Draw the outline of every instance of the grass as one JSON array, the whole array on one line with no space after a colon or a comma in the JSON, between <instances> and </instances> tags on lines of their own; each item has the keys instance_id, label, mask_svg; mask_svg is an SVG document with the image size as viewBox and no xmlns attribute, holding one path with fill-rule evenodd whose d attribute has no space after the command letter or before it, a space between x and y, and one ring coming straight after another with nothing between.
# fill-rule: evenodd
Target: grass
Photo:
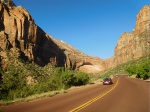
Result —
<instances>
[{"instance_id":1,"label":"grass","mask_svg":"<svg viewBox=\"0 0 150 112\"><path fill-rule=\"evenodd\" d=\"M40 94L36 94L25 98L22 98L10 101L0 101L0 104L3 105L7 105L19 103L23 102L27 102L39 99L47 97L51 97L57 95L58 94L65 93L68 91L62 90L58 91L53 91ZM0 112L1 112L1 111L0 110Z\"/></svg>"},{"instance_id":2,"label":"grass","mask_svg":"<svg viewBox=\"0 0 150 112\"><path fill-rule=\"evenodd\" d=\"M141 57L141 58L137 60L133 60L119 65L113 68L107 69L109 70L102 71L99 73L99 77L102 78L109 76L114 76L116 74L128 74L126 70L127 68L134 65L138 65L146 61L150 58L150 56L145 56L147 57Z\"/></svg>"}]
</instances>

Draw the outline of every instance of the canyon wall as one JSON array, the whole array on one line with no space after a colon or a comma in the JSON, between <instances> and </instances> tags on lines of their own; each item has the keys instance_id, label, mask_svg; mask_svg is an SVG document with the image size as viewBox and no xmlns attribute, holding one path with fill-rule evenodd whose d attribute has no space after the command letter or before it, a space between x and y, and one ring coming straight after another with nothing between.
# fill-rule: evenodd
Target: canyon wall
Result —
<instances>
[{"instance_id":1,"label":"canyon wall","mask_svg":"<svg viewBox=\"0 0 150 112\"><path fill-rule=\"evenodd\" d=\"M146 5L141 9L137 15L136 26L131 33L127 32L123 33L119 39L115 48L114 52L114 56L106 60L107 66L109 68L114 67L120 64L133 60L139 59L141 57L146 56L150 54L150 5Z\"/></svg>"},{"instance_id":2,"label":"canyon wall","mask_svg":"<svg viewBox=\"0 0 150 112\"><path fill-rule=\"evenodd\" d=\"M51 63L56 66L59 67L68 67L74 70L81 70L80 67L84 65L90 65L93 69L94 72L98 72L102 70L106 69L105 66L104 60L97 58L89 56L76 49L64 42L55 39L51 36L45 33L40 27L35 24L34 20L26 9L21 6L16 6L11 0L11 4L7 1L2 1L4 2L0 2L0 51L0 55L1 65L5 65L7 63L8 57L6 51L10 51L15 53L18 58L20 58L26 61L34 62L41 66L45 66L46 64ZM96 67L93 67L95 65L96 63Z\"/></svg>"},{"instance_id":3,"label":"canyon wall","mask_svg":"<svg viewBox=\"0 0 150 112\"><path fill-rule=\"evenodd\" d=\"M11 0L10 4L7 0L2 1L4 2L0 1L0 65L4 66L7 62L8 58L6 51L16 52L15 55L19 58L23 59L23 60L36 63L41 66L46 66L49 62L58 67L68 67L73 70L77 70L90 73L97 73L100 71L108 69L131 60L135 60L147 55L150 54L150 5L147 5L142 8L137 15L136 28L130 33L126 32L121 35L114 50L114 55L108 59L104 60L98 57L94 57L87 55L64 42L57 40L48 34L43 31L40 27L35 24L34 20L26 9L21 6L16 6Z\"/></svg>"}]
</instances>

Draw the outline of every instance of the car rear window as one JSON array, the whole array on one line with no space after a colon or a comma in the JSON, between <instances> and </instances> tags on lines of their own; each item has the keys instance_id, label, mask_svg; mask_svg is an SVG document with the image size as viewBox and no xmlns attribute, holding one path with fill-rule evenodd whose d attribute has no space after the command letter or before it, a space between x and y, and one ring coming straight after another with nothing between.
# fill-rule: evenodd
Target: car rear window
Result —
<instances>
[{"instance_id":1,"label":"car rear window","mask_svg":"<svg viewBox=\"0 0 150 112\"><path fill-rule=\"evenodd\" d=\"M110 80L110 78L105 78L104 81L106 81Z\"/></svg>"}]
</instances>

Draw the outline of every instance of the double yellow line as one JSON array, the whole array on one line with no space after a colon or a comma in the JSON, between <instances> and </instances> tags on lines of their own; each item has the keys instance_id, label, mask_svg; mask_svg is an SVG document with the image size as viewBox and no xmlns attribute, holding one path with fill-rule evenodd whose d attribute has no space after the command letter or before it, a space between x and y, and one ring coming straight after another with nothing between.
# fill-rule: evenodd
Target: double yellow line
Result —
<instances>
[{"instance_id":1,"label":"double yellow line","mask_svg":"<svg viewBox=\"0 0 150 112\"><path fill-rule=\"evenodd\" d=\"M96 101L109 93L114 89L115 89L119 82L119 78L118 77L116 84L109 90L103 93L89 101L85 103L74 109L68 112L77 112L82 109L86 107Z\"/></svg>"}]
</instances>

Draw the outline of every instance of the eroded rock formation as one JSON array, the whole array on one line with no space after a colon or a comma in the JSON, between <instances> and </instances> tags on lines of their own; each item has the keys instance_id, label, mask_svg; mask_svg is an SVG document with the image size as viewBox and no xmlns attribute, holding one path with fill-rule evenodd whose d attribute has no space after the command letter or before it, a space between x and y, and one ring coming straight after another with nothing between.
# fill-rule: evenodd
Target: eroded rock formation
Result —
<instances>
[{"instance_id":1,"label":"eroded rock formation","mask_svg":"<svg viewBox=\"0 0 150 112\"><path fill-rule=\"evenodd\" d=\"M11 49L17 49L17 52L19 52L18 58L21 57L22 59L32 61L42 66L43 66L49 63L53 63L56 66L60 66L69 67L73 69L74 70L80 70L79 68L85 64L91 65L92 66L96 64L99 68L99 69L95 68L96 72L101 71L99 70L103 70L106 68L101 64L105 64L104 63L103 59L91 57L83 53L69 45L61 41L59 41L47 34L39 27L34 23L34 20L26 9L20 6L10 5L8 5L8 1L5 1L0 3L0 50L1 48L0 55L2 60L1 63L5 64L6 60L7 62L6 53L2 52L7 50L11 51Z\"/></svg>"},{"instance_id":2,"label":"eroded rock formation","mask_svg":"<svg viewBox=\"0 0 150 112\"><path fill-rule=\"evenodd\" d=\"M19 49L21 55L19 56L22 58L31 61L33 61L42 66L43 66L51 61L57 65L57 66L61 66L65 64L65 55L61 49L53 42L48 34L47 34L39 27L34 23L34 20L28 12L27 10L20 6L16 7L17 6L8 7L8 5L4 3L0 3L0 43L1 55L3 50L4 51L9 50L13 48Z\"/></svg>"},{"instance_id":3,"label":"eroded rock formation","mask_svg":"<svg viewBox=\"0 0 150 112\"><path fill-rule=\"evenodd\" d=\"M55 66L68 67L72 68L73 70L77 70L90 73L96 73L103 70L113 67L117 66L119 64L124 63L128 61L137 59L143 56L150 54L150 5L144 6L142 10L141 9L137 16L136 26L134 30L130 33L123 33L119 39L114 52L114 56L108 59L104 60L100 58L96 57L92 57L74 48L66 43L62 41L57 40L51 36L45 33L40 27L35 24L34 20L26 9L20 6L16 6L12 1L6 0L1 0L0 3L0 61L2 66L6 66L7 58L6 50L15 52L16 56L25 60L29 60L29 61L37 63L39 65L43 66L49 63L53 63Z\"/></svg>"},{"instance_id":4,"label":"eroded rock formation","mask_svg":"<svg viewBox=\"0 0 150 112\"><path fill-rule=\"evenodd\" d=\"M121 64L131 60L135 60L141 58L139 57L145 56L150 54L150 5L146 5L141 9L137 15L136 27L135 28L131 33L126 32L122 34L120 38L119 39L114 51L114 55L111 59L111 62L110 59L106 60L108 65L106 66L111 67L113 67L119 64Z\"/></svg>"}]
</instances>

